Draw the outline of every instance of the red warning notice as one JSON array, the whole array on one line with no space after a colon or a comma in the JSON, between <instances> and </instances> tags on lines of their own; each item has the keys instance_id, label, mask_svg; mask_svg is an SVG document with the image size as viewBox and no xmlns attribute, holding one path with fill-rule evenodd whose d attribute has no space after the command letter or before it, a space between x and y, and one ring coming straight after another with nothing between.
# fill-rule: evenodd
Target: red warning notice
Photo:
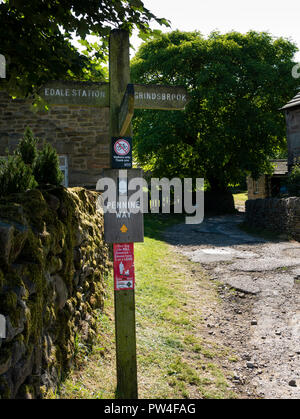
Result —
<instances>
[{"instance_id":1,"label":"red warning notice","mask_svg":"<svg viewBox=\"0 0 300 419\"><path fill-rule=\"evenodd\" d=\"M114 261L114 290L129 290L134 289L135 280L134 269L134 243L113 243Z\"/></svg>"}]
</instances>

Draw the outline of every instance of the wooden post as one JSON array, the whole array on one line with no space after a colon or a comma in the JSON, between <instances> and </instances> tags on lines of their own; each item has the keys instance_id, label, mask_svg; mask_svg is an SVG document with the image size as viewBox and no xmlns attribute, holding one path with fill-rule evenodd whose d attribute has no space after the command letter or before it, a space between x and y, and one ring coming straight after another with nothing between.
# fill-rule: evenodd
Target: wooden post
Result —
<instances>
[{"instance_id":1,"label":"wooden post","mask_svg":"<svg viewBox=\"0 0 300 419\"><path fill-rule=\"evenodd\" d=\"M120 290L114 292L115 308L116 357L117 369L117 398L124 399L138 399L137 380L136 342L135 319L135 299L134 290ZM129 51L129 33L124 30L112 30L110 37L110 55L109 68L110 90L110 138L120 136L119 127L119 112L124 93L130 80ZM125 134L131 137L131 127L129 126Z\"/></svg>"},{"instance_id":2,"label":"wooden post","mask_svg":"<svg viewBox=\"0 0 300 419\"><path fill-rule=\"evenodd\" d=\"M130 81L129 45L129 33L124 30L112 30L110 37L110 57L109 68L110 90L110 137L116 137L120 135L119 128L119 111L124 94ZM130 136L131 132L131 127L123 135Z\"/></svg>"}]
</instances>

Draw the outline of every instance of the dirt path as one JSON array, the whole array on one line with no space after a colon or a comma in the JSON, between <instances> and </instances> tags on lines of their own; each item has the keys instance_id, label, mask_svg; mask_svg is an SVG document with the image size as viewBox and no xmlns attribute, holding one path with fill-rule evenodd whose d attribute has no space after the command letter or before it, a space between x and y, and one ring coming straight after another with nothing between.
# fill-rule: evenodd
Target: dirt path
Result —
<instances>
[{"instance_id":1,"label":"dirt path","mask_svg":"<svg viewBox=\"0 0 300 419\"><path fill-rule=\"evenodd\" d=\"M300 393L300 243L287 241L267 241L242 232L237 225L243 220L243 215L239 215L207 218L201 225L177 225L169 229L165 234L165 240L172 245L175 251L185 255L192 261L201 264L212 280L223 284L220 295L223 302L222 307L207 309L206 324L208 334L234 348L241 360L236 364L232 385L249 397L299 399Z\"/></svg>"}]
</instances>

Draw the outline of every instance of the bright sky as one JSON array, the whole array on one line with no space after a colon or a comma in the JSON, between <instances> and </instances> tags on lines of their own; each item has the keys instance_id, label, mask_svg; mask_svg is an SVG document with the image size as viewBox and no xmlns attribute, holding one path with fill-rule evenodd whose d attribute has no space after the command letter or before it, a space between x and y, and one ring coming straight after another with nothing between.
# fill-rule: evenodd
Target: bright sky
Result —
<instances>
[{"instance_id":1,"label":"bright sky","mask_svg":"<svg viewBox=\"0 0 300 419\"><path fill-rule=\"evenodd\" d=\"M244 33L250 30L265 31L276 37L283 37L292 40L300 48L300 24L299 20L300 10L300 0L290 0L286 1L280 0L251 0L247 1L243 0L143 0L145 7L149 9L156 16L165 18L171 21L171 30L177 29L184 31L188 31L199 30L203 35L207 35L214 30L219 30L222 34L233 30ZM132 36L131 42L136 49L141 42L136 36ZM170 30L153 24L152 28L160 29L164 32ZM295 58L300 62L300 52L298 52Z\"/></svg>"}]
</instances>

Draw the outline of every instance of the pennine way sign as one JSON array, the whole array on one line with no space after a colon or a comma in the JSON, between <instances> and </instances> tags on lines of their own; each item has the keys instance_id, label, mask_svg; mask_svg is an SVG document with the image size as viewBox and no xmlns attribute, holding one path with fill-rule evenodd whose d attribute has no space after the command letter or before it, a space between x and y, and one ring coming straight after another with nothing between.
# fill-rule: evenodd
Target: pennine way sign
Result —
<instances>
[{"instance_id":1,"label":"pennine way sign","mask_svg":"<svg viewBox=\"0 0 300 419\"><path fill-rule=\"evenodd\" d=\"M130 199L137 191L128 189L130 182L134 179L142 178L143 169L131 169L127 170L109 169L103 169L101 177L97 184L97 190L103 192L102 206L104 210L104 238L105 242L110 244L115 243L131 243L144 241L144 223L142 207L142 203L139 198L135 201ZM110 195L107 191L106 186L116 190Z\"/></svg>"}]
</instances>

